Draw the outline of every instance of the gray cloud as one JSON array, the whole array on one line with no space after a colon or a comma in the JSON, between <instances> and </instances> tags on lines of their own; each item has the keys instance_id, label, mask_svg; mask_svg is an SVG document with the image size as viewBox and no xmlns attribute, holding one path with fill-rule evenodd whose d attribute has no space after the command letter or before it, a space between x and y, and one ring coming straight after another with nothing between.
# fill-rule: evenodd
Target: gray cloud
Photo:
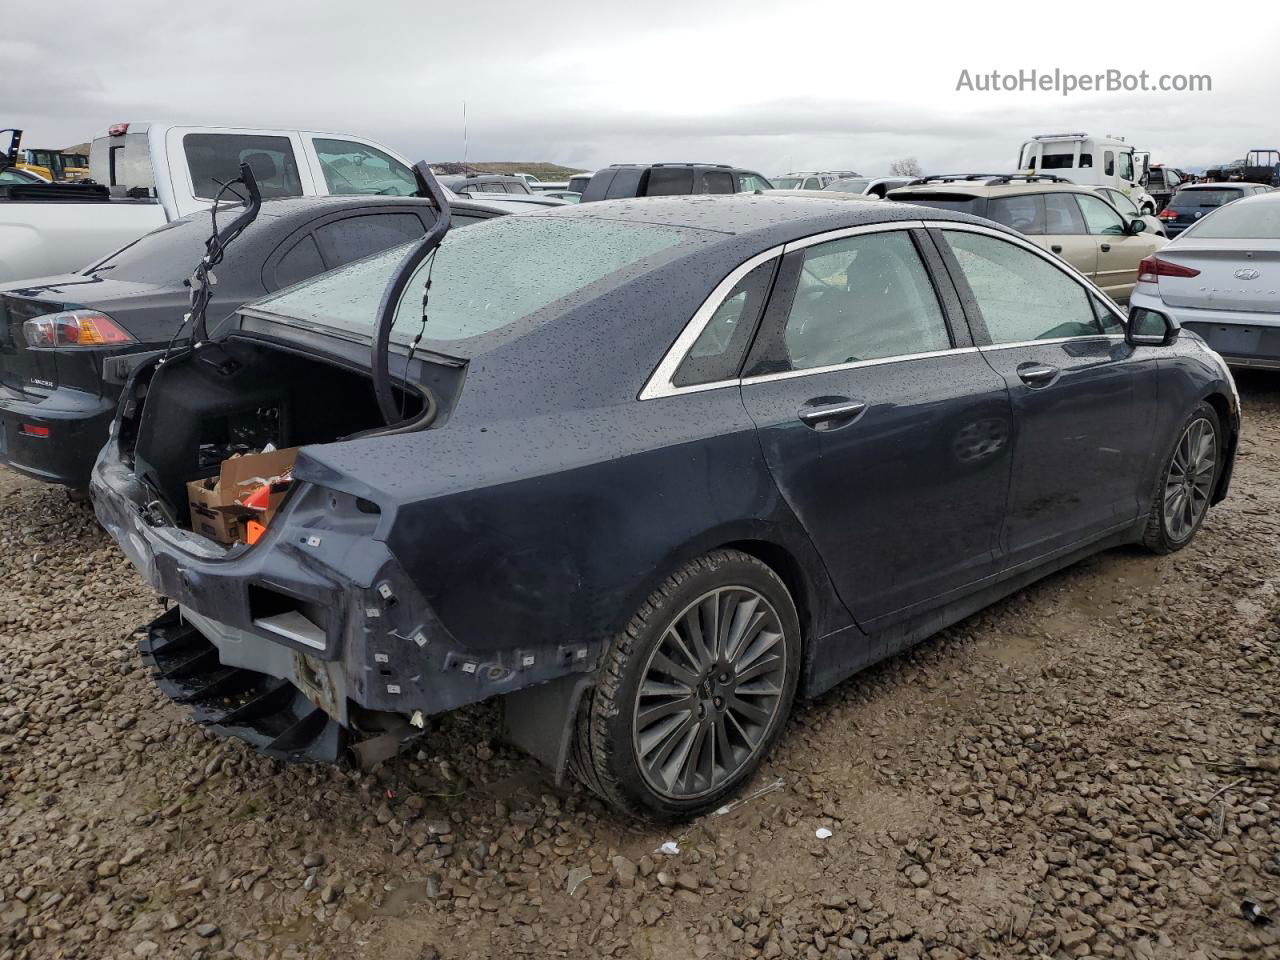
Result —
<instances>
[{"instance_id":1,"label":"gray cloud","mask_svg":"<svg viewBox=\"0 0 1280 960\"><path fill-rule=\"evenodd\" d=\"M747 165L772 174L789 167L848 167L879 173L893 158L914 154L930 170L1007 170L1021 141L1035 133L1075 129L1122 134L1165 161L1193 166L1232 158L1269 140L1271 111L1266 93L1280 77L1267 45L1276 15L1248 34L1223 35L1222 49L1188 53L1175 69L1214 73L1215 91L1209 94L1022 95L955 93L958 70L1055 66L1084 71L1143 58L1142 45L1120 39L1103 45L1097 19L1084 16L1047 23L993 10L963 32L924 12L880 31L858 28L859 14L755 2L690 4L668 0L563 9L553 15L512 0L493 0L478 8L388 0L362 6L294 2L199 8L157 0L119 0L70 12L55 6L31 7L7 23L0 47L5 70L3 119L27 129L30 146L78 143L123 120L269 125L362 133L415 158L458 159L463 153L462 103L466 101L471 159L550 160L586 167L614 162L688 158ZM1043 60L1023 63L1029 47Z\"/></svg>"}]
</instances>

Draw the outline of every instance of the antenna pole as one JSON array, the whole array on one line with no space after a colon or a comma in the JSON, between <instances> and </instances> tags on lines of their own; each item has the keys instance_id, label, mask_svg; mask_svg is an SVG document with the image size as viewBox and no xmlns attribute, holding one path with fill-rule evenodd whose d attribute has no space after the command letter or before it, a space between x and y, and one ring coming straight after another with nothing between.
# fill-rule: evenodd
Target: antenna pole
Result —
<instances>
[{"instance_id":1,"label":"antenna pole","mask_svg":"<svg viewBox=\"0 0 1280 960\"><path fill-rule=\"evenodd\" d=\"M464 172L466 172L468 164L469 149L466 102L464 98L462 102L462 114L464 145L464 158L463 160Z\"/></svg>"}]
</instances>

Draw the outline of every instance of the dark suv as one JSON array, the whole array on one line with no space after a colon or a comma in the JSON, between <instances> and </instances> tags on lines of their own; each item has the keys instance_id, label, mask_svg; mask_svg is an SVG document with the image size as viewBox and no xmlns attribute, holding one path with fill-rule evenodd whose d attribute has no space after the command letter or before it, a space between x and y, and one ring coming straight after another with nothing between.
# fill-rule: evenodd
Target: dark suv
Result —
<instances>
[{"instance_id":1,"label":"dark suv","mask_svg":"<svg viewBox=\"0 0 1280 960\"><path fill-rule=\"evenodd\" d=\"M681 163L660 163L656 164L615 164L595 172L582 192L581 202L619 198L700 194L729 194L773 189L772 182L756 172L721 164Z\"/></svg>"}]
</instances>

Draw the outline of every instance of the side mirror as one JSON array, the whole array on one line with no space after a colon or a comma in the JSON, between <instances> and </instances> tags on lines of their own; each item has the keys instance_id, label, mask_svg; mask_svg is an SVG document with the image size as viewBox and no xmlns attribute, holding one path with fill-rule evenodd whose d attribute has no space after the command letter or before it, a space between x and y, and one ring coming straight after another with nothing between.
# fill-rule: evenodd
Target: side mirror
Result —
<instances>
[{"instance_id":1,"label":"side mirror","mask_svg":"<svg viewBox=\"0 0 1280 960\"><path fill-rule=\"evenodd\" d=\"M1125 339L1130 346L1167 346L1175 340L1180 332L1180 326L1172 316L1161 311L1142 307L1130 307Z\"/></svg>"},{"instance_id":2,"label":"side mirror","mask_svg":"<svg viewBox=\"0 0 1280 960\"><path fill-rule=\"evenodd\" d=\"M1143 232L1147 229L1147 225L1145 221L1141 219L1134 219L1130 221L1130 232L1135 235Z\"/></svg>"}]
</instances>

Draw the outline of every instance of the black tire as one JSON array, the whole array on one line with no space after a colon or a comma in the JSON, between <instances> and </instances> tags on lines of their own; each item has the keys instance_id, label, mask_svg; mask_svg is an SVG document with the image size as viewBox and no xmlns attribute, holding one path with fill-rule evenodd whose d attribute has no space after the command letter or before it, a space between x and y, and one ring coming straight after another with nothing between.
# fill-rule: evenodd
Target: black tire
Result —
<instances>
[{"instance_id":1,"label":"black tire","mask_svg":"<svg viewBox=\"0 0 1280 960\"><path fill-rule=\"evenodd\" d=\"M1162 461L1155 483L1151 508L1141 542L1143 546L1157 554L1166 554L1182 549L1193 540L1208 513L1209 503L1222 471L1224 446L1220 418L1212 405L1202 401L1197 405L1180 425L1170 449ZM1189 432L1200 422L1206 422L1212 433L1213 449L1213 466L1207 480L1203 504L1184 527L1179 527L1169 520L1169 509L1177 496L1174 481L1174 463Z\"/></svg>"},{"instance_id":2,"label":"black tire","mask_svg":"<svg viewBox=\"0 0 1280 960\"><path fill-rule=\"evenodd\" d=\"M649 596L622 632L614 639L578 718L572 766L579 779L609 805L626 814L647 820L675 820L715 809L747 782L779 737L794 701L802 655L799 621L792 598L778 575L760 560L736 550L716 550L683 566ZM768 641L771 661L780 649L784 663L774 668L778 695L768 694L770 718L758 726L759 740L753 747L740 740L746 759L736 761L732 747L727 752L736 768L717 769L715 745L710 747L710 763L694 762L708 773L688 772L688 789L676 788L666 793L653 784L654 765L641 765L641 681L663 670L655 658L670 650L671 633L689 617L703 618L703 604L731 603L751 593L765 602L747 610L775 614L780 641L762 627L755 635ZM682 730L691 722L697 732L688 733L692 744L683 755L702 757L704 739L717 739L721 723L727 732L745 729L731 714L739 693L745 694L747 683L735 687L722 699L713 696L713 684L729 675L721 666L710 665L700 683L692 685L682 701L698 711L678 723ZM740 639L736 645L726 640L724 656L733 656L731 648L751 645ZM683 706L670 712L683 716L690 711ZM749 668L753 673L764 659L756 659ZM693 663L692 657L676 667ZM675 701L679 694L665 694Z\"/></svg>"}]
</instances>

